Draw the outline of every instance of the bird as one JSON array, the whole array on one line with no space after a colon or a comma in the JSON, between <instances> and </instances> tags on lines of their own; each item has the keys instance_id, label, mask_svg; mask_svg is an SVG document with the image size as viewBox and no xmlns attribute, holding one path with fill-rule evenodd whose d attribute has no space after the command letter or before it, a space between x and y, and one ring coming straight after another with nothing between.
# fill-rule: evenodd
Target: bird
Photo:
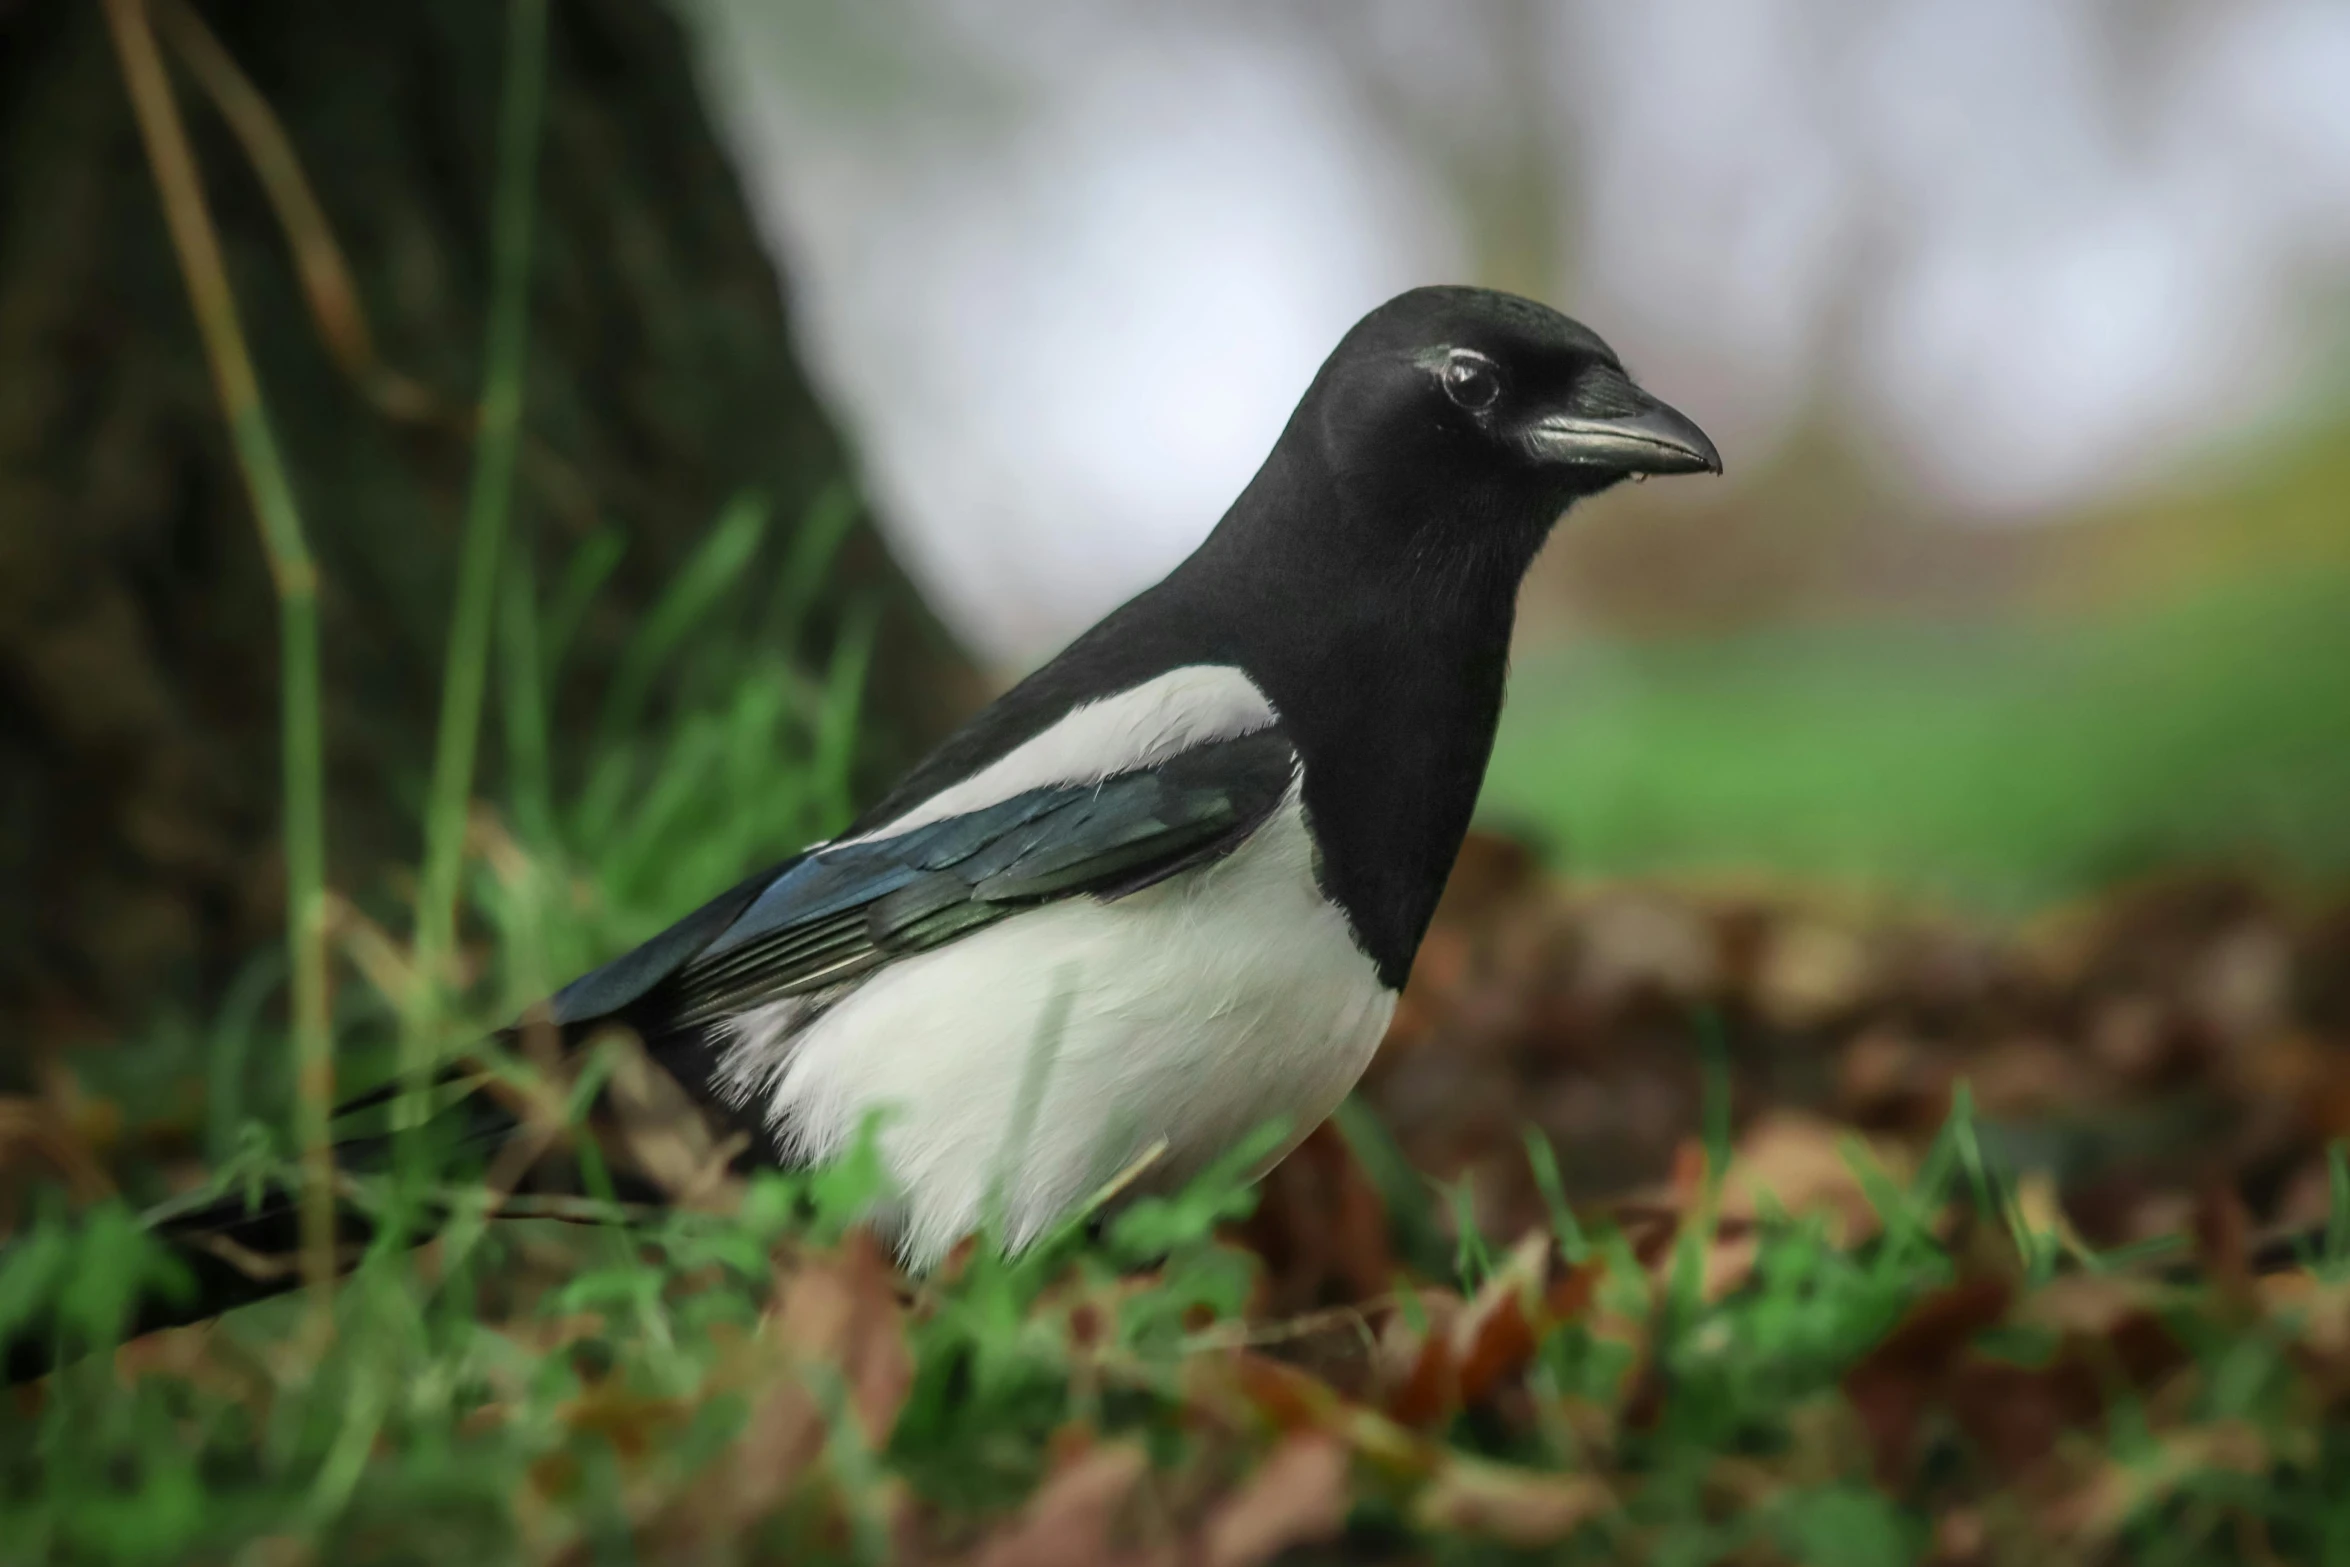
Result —
<instances>
[{"instance_id":1,"label":"bird","mask_svg":"<svg viewBox=\"0 0 2350 1567\"><path fill-rule=\"evenodd\" d=\"M1266 1169L1332 1111L1363 1073L1385 1032L1472 816L1501 716L1520 583L1565 512L1627 479L1722 471L1715 445L1691 419L1641 388L1598 334L1542 303L1485 288L1429 285L1399 295L1361 317L1322 364L1258 470L1195 552L979 712L839 834L729 888L649 941L556 991L544 1014L569 1043L620 1026L716 1125L741 1130L754 1159L797 1168L840 1155L871 1125L891 1195L873 1220L910 1270L930 1269L992 1216L1008 1250L1031 1246L1121 1172L1139 1168L1135 1191L1177 1188L1273 1119L1287 1128ZM160 1232L190 1243L211 1229L251 1246L290 1235L290 1216L213 1203ZM205 1262L194 1298L141 1316L140 1327L193 1319L267 1287Z\"/></svg>"}]
</instances>

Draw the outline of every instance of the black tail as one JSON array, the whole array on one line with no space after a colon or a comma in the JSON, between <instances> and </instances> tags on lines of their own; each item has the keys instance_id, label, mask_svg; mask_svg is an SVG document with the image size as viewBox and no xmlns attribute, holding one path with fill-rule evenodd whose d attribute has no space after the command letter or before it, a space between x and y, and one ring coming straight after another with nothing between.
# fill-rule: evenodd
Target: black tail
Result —
<instances>
[{"instance_id":1,"label":"black tail","mask_svg":"<svg viewBox=\"0 0 2350 1567\"><path fill-rule=\"evenodd\" d=\"M616 1193L631 1201L662 1202L690 1190L714 1162L740 1168L776 1156L772 1146L680 1084L705 1085L709 1066L689 1038L658 1041L652 1052L628 1050L598 1094L582 1132L597 1145ZM124 1338L197 1322L292 1289L300 1283L300 1194L287 1184L269 1184L253 1197L238 1193L160 1210L149 1218L149 1232L179 1263L179 1289L150 1289L135 1302ZM458 1067L441 1075L440 1084L458 1093L428 1120L421 1142L435 1171L496 1157L523 1124L485 1074ZM53 1317L37 1314L32 1322L0 1331L0 1362L11 1385L46 1374L62 1357L86 1353L91 1346L68 1343ZM338 1173L381 1176L393 1170L394 1138L378 1134L336 1144ZM337 1254L351 1257L377 1240L377 1224L365 1207L337 1198ZM399 1093L396 1084L345 1103L338 1117L383 1109ZM445 1215L430 1209L407 1216L408 1238L419 1243L437 1231Z\"/></svg>"},{"instance_id":2,"label":"black tail","mask_svg":"<svg viewBox=\"0 0 2350 1567\"><path fill-rule=\"evenodd\" d=\"M142 1289L120 1334L126 1340L167 1328L188 1325L294 1289L302 1282L300 1192L290 1184L271 1180L258 1190L165 1206L147 1217L148 1234L171 1255L173 1277ZM0 1373L10 1385L32 1380L97 1346L75 1342L50 1310L0 1334ZM440 1149L494 1149L518 1124L509 1112L477 1092L433 1118ZM334 1150L339 1173L378 1176L390 1170L394 1141L387 1135L340 1141ZM337 1257L351 1259L377 1238L377 1224L364 1207L338 1197L335 1216ZM412 1217L413 1240L422 1241L438 1228L441 1217L429 1211ZM54 1298L62 1281L51 1279L42 1292Z\"/></svg>"},{"instance_id":3,"label":"black tail","mask_svg":"<svg viewBox=\"0 0 2350 1567\"><path fill-rule=\"evenodd\" d=\"M202 1320L285 1291L298 1284L299 1220L297 1204L286 1192L271 1190L252 1208L243 1196L224 1198L156 1223L151 1230L177 1263L175 1287L150 1286L140 1294L121 1333L125 1339ZM53 1316L45 1310L9 1333L1 1346L6 1381L11 1385L46 1375L60 1360L73 1358L93 1347L66 1340ZM349 1243L363 1246L373 1231L359 1215L349 1214Z\"/></svg>"}]
</instances>

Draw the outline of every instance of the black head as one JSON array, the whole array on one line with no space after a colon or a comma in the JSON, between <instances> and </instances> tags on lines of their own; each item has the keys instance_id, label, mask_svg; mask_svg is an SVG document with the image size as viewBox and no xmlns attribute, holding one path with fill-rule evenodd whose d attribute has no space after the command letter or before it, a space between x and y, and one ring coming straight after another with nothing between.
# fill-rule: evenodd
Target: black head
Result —
<instances>
[{"instance_id":1,"label":"black head","mask_svg":"<svg viewBox=\"0 0 2350 1567\"><path fill-rule=\"evenodd\" d=\"M1236 665L1266 694L1303 763L1303 800L1318 851L1317 872L1388 984L1400 987L1470 819L1500 714L1518 584L1555 520L1573 502L1635 475L1720 470L1713 444L1688 419L1636 388L1607 344L1574 321L1525 299L1470 287L1429 287L1401 295L1359 321L1325 362L1264 465L1203 545L1163 581L1131 600L988 710L868 814L877 822L1004 754L1071 710L1185 665Z\"/></svg>"},{"instance_id":2,"label":"black head","mask_svg":"<svg viewBox=\"0 0 2350 1567\"><path fill-rule=\"evenodd\" d=\"M1291 456L1319 468L1338 490L1351 537L1374 548L1396 548L1410 535L1419 555L1434 547L1527 561L1567 506L1633 476L1722 470L1714 445L1693 422L1636 386L1609 345L1584 326L1535 301L1470 287L1425 287L1401 295L1362 318L1327 359L1282 441Z\"/></svg>"},{"instance_id":3,"label":"black head","mask_svg":"<svg viewBox=\"0 0 2350 1567\"><path fill-rule=\"evenodd\" d=\"M1426 287L1401 295L1362 318L1326 360L1263 467L1205 545L1168 578L1071 651L1068 679L1098 689L1182 662L1235 662L1266 692L1304 762L1304 803L1321 855L1319 873L1388 983L1400 986L1470 819L1501 710L1518 585L1558 518L1574 502L1635 476L1721 470L1714 446L1690 420L1636 387L1607 343L1576 322L1525 298L1467 287Z\"/></svg>"}]
</instances>

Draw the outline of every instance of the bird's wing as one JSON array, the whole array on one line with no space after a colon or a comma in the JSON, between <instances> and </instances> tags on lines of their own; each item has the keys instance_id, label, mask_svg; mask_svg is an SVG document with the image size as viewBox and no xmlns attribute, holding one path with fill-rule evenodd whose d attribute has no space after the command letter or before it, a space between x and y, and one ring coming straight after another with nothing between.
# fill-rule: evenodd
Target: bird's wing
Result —
<instances>
[{"instance_id":1,"label":"bird's wing","mask_svg":"<svg viewBox=\"0 0 2350 1567\"><path fill-rule=\"evenodd\" d=\"M726 930L761 893L807 860L806 853L769 868L727 890L639 946L563 986L547 1003L553 1021L560 1026L584 1023L611 1016L637 1001Z\"/></svg>"},{"instance_id":2,"label":"bird's wing","mask_svg":"<svg viewBox=\"0 0 2350 1567\"><path fill-rule=\"evenodd\" d=\"M1298 762L1290 742L1275 728L1196 746L1155 764L1095 781L1034 788L974 811L823 847L732 891L630 954L572 984L555 999L558 1023L584 1023L626 1007L657 1032L688 1031L764 1002L826 989L1030 907L1075 895L1122 896L1231 851L1273 814L1290 788Z\"/></svg>"}]
</instances>

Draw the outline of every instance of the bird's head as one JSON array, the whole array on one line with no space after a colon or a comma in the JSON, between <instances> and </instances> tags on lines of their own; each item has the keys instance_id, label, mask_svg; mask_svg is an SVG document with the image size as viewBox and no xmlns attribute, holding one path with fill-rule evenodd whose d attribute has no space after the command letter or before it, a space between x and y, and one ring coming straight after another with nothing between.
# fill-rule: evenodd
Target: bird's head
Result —
<instances>
[{"instance_id":1,"label":"bird's head","mask_svg":"<svg viewBox=\"0 0 2350 1567\"><path fill-rule=\"evenodd\" d=\"M1628 478L1722 470L1717 449L1693 421L1636 386L1609 345L1582 325L1534 301L1492 290L1428 286L1401 295L1362 318L1325 362L1289 436L1311 444L1353 511L1421 534L1432 527L1471 549L1482 539L1528 557L1566 506Z\"/></svg>"}]
</instances>

